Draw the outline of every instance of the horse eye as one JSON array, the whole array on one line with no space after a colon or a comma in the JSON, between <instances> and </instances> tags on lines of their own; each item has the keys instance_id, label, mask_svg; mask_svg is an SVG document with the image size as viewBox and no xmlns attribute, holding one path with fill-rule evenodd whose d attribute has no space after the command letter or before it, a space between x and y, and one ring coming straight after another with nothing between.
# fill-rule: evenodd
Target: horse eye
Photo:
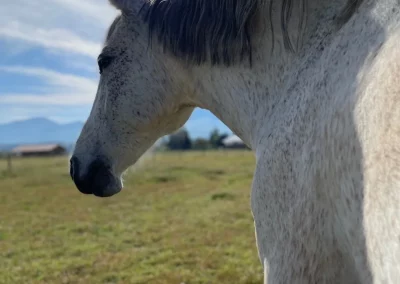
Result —
<instances>
[{"instance_id":1,"label":"horse eye","mask_svg":"<svg viewBox=\"0 0 400 284\"><path fill-rule=\"evenodd\" d=\"M112 61L113 57L107 56L101 56L98 59L98 61L99 71L101 75L103 71Z\"/></svg>"}]
</instances>

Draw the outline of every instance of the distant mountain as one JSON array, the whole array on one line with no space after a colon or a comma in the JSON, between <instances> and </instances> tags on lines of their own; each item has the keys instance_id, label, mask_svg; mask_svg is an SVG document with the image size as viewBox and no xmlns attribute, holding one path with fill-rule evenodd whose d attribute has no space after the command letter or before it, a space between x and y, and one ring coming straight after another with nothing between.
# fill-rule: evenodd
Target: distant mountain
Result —
<instances>
[{"instance_id":1,"label":"distant mountain","mask_svg":"<svg viewBox=\"0 0 400 284\"><path fill-rule=\"evenodd\" d=\"M75 143L80 133L83 126L83 122L77 122L65 124L60 124L45 118L35 118L26 120L13 122L6 124L0 124L0 144L4 146L0 148L7 148L12 146L10 145L23 144L48 143L55 143L70 144Z\"/></svg>"},{"instance_id":2,"label":"distant mountain","mask_svg":"<svg viewBox=\"0 0 400 284\"><path fill-rule=\"evenodd\" d=\"M83 127L83 122L77 122L65 124L60 124L45 118L33 118L31 119L17 121L5 124L0 124L0 152L9 150L21 144L31 144L54 143L61 144L69 150L73 148L76 141ZM201 137L204 138L208 138L211 131L216 128L225 133L231 133L231 131L221 122L208 111L204 113L195 113L185 125L192 139Z\"/></svg>"}]
</instances>

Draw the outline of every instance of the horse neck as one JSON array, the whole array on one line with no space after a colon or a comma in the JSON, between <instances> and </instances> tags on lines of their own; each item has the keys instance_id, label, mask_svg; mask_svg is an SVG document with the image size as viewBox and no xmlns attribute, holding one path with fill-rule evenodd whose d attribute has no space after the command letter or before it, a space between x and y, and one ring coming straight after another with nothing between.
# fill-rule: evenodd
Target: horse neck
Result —
<instances>
[{"instance_id":1,"label":"horse neck","mask_svg":"<svg viewBox=\"0 0 400 284\"><path fill-rule=\"evenodd\" d=\"M337 28L333 23L335 16L345 7L347 0L332 1L328 0L308 0L308 14L307 27L303 35L303 46L294 53L287 52L284 47L283 38L276 29L272 38L270 19L267 19L253 41L254 45L252 66L245 64L236 65L231 67L218 67L202 66L195 69L194 76L196 83L196 89L193 101L198 107L208 109L240 137L249 146L254 150L257 148L261 136L265 137L269 128L265 126L279 106L285 102L285 95L283 90L287 89L288 81L292 80L301 67L301 64L311 56L318 58L320 51L321 42L334 35ZM278 18L273 18L274 27L281 27ZM274 48L271 53L271 41L274 37ZM295 34L294 25L288 33ZM293 10L292 15L300 14L300 11ZM282 0L277 0L275 5L279 5Z\"/></svg>"}]
</instances>

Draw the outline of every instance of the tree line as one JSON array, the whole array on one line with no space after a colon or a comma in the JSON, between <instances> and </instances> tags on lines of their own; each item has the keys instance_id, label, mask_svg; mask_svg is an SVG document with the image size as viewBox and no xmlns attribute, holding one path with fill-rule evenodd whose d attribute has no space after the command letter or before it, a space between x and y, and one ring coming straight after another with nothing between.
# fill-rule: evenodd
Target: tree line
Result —
<instances>
[{"instance_id":1,"label":"tree line","mask_svg":"<svg viewBox=\"0 0 400 284\"><path fill-rule=\"evenodd\" d=\"M193 140L190 137L188 132L184 127L176 132L164 138L162 144L162 148L166 150L176 151L189 150L202 150L217 149L223 147L222 141L226 138L230 135L226 133L220 133L218 129L214 129L210 134L208 139L204 138L197 138Z\"/></svg>"}]
</instances>

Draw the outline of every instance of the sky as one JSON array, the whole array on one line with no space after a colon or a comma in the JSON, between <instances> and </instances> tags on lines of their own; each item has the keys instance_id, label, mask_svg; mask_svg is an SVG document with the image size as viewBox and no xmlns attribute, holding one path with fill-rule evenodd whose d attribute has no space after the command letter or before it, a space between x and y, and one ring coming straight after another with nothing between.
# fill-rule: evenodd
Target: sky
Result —
<instances>
[{"instance_id":1,"label":"sky","mask_svg":"<svg viewBox=\"0 0 400 284\"><path fill-rule=\"evenodd\" d=\"M13 0L11 1L2 1L0 12L0 123L4 123L31 118L44 117L60 123L65 123L86 120L96 93L99 75L96 60L106 33L110 24L119 12L105 0ZM207 136L212 129L217 128L224 132L231 132L225 125L209 112L205 110L196 109L186 126L192 137Z\"/></svg>"}]
</instances>

